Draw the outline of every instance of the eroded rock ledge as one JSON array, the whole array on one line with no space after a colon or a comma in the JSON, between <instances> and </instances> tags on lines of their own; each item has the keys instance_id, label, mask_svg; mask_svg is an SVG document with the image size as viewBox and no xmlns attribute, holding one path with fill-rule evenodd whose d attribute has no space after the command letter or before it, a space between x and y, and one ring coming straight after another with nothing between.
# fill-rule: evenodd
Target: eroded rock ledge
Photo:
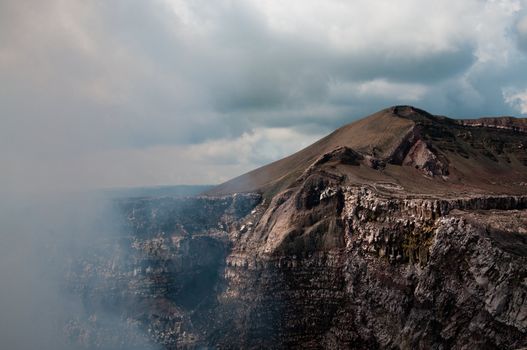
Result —
<instances>
[{"instance_id":1,"label":"eroded rock ledge","mask_svg":"<svg viewBox=\"0 0 527 350\"><path fill-rule=\"evenodd\" d=\"M517 132L527 133L527 123L524 119L520 119L512 117L506 117L494 118L490 117L488 118L470 119L464 120L460 120L458 123L461 125L475 127L487 127L499 129L511 130Z\"/></svg>"},{"instance_id":2,"label":"eroded rock ledge","mask_svg":"<svg viewBox=\"0 0 527 350\"><path fill-rule=\"evenodd\" d=\"M325 182L312 180L301 189L278 196L280 200L272 203L260 222L270 231L270 235L260 235L257 229L243 238L228 257L225 272L226 288L220 299L223 305L243 305L237 316L246 321L235 331L242 346L250 347L259 344L276 348L295 346L306 348L454 348L480 347L513 348L527 345L527 262L525 233L517 229L527 224L527 196L478 196L448 199L393 197L386 196L369 186L340 186ZM492 213L495 219L511 223L499 236L474 213ZM325 222L323 231L316 231L321 222ZM260 246L259 254L254 254L256 244ZM225 345L234 339L227 337Z\"/></svg>"}]
</instances>

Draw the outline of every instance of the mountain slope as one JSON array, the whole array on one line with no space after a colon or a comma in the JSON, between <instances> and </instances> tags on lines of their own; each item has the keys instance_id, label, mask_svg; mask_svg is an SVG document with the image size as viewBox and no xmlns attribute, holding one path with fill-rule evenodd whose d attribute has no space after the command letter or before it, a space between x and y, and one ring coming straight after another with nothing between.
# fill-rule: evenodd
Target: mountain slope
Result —
<instances>
[{"instance_id":1,"label":"mountain slope","mask_svg":"<svg viewBox=\"0 0 527 350\"><path fill-rule=\"evenodd\" d=\"M448 193L454 190L499 193L504 191L508 193L524 192L519 184L527 181L524 170L527 165L527 120L509 117L466 120L456 120L431 114L410 106L394 106L340 128L312 145L290 156L233 179L208 191L207 195L219 195L240 192L257 192L274 194L291 186L317 159L342 147L358 152L364 159L359 167L342 167L338 170L355 181L390 182L401 185L408 191L417 193L430 192ZM430 179L426 181L418 176L410 167L421 169ZM382 171L370 172L364 167Z\"/></svg>"}]
</instances>

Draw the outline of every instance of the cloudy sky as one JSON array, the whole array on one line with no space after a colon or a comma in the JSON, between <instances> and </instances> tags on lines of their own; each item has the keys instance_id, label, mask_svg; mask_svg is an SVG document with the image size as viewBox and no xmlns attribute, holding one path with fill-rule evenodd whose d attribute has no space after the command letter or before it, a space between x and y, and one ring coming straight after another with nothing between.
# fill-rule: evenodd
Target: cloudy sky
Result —
<instances>
[{"instance_id":1,"label":"cloudy sky","mask_svg":"<svg viewBox=\"0 0 527 350\"><path fill-rule=\"evenodd\" d=\"M357 0L353 1L269 0L0 0L0 189L74 188L176 184L217 183L297 150L339 126L393 104L412 104L434 113L458 117L505 114L518 116L527 115L527 0L435 0Z\"/></svg>"}]
</instances>

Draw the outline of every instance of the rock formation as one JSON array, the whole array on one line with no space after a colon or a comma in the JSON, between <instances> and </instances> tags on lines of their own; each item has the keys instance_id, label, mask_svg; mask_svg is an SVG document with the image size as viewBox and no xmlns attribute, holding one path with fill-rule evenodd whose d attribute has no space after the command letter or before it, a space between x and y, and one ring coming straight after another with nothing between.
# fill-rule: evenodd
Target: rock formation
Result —
<instances>
[{"instance_id":1,"label":"rock formation","mask_svg":"<svg viewBox=\"0 0 527 350\"><path fill-rule=\"evenodd\" d=\"M173 199L138 199L119 202L127 217L130 247L125 263L109 269L97 296L85 290L86 300L118 300L120 315L145 329L150 339L168 349L201 347L240 348L374 349L379 348L414 349L514 349L527 346L527 140L525 119L499 118L460 121L434 115L409 106L395 106L341 128L302 151L214 188L204 197L178 201ZM87 276L72 275L72 286Z\"/></svg>"}]
</instances>

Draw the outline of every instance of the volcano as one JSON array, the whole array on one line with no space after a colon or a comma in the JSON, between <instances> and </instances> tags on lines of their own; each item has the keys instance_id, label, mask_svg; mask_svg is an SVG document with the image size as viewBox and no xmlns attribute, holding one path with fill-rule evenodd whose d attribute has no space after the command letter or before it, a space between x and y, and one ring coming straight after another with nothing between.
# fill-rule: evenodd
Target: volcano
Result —
<instances>
[{"instance_id":1,"label":"volcano","mask_svg":"<svg viewBox=\"0 0 527 350\"><path fill-rule=\"evenodd\" d=\"M208 190L205 195L195 198L138 198L119 201L127 222L129 252L121 247L108 261L85 261L72 285L83 285L84 271L101 271L97 293L83 292L86 305L116 305L120 318L147 329L150 339L163 348L330 349L514 349L527 347L527 119L504 117L459 120L435 115L410 106L394 106L343 127L301 151ZM93 322L87 321L89 332L74 327L70 334L107 334L93 330ZM119 270L115 261L126 261Z\"/></svg>"},{"instance_id":2,"label":"volcano","mask_svg":"<svg viewBox=\"0 0 527 350\"><path fill-rule=\"evenodd\" d=\"M346 177L348 183L392 183L410 193L450 194L456 193L525 193L527 157L527 119L508 117L485 118L461 120L432 115L425 111L409 106L394 106L342 127L310 146L292 155L238 177L211 190L206 194L219 195L240 192L257 192L273 194L292 186L298 178L310 168L321 168Z\"/></svg>"}]
</instances>

